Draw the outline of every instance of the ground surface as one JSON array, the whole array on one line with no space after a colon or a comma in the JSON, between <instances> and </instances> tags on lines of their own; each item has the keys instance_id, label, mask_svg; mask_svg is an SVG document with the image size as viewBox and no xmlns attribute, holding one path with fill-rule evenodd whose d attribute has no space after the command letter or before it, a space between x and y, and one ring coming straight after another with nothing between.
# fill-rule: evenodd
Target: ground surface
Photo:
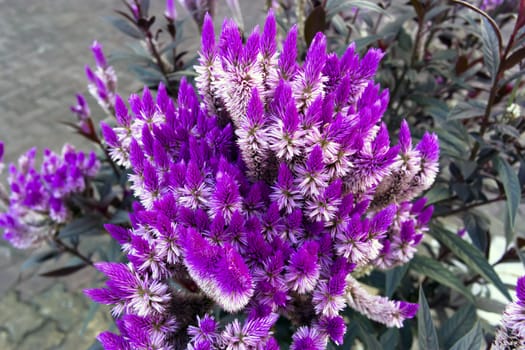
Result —
<instances>
[{"instance_id":1,"label":"ground surface","mask_svg":"<svg viewBox=\"0 0 525 350\"><path fill-rule=\"evenodd\" d=\"M94 65L89 48L94 38L102 43L106 52L121 51L130 40L107 23L102 17L112 14L112 9L122 7L120 0L0 0L0 87L0 139L6 143L5 163L14 161L17 156L34 145L41 149L47 147L58 152L66 141L87 150L91 146L58 122L75 120L69 111L69 106L74 103L74 94L79 91L86 93L84 71L84 64ZM107 327L110 322L107 309L102 309L96 313L92 322L85 326L84 322L91 303L81 293L81 289L91 285L96 276L93 271L82 271L68 278L58 279L46 279L34 276L29 269L20 274L20 266L27 257L27 252L14 251L0 238L0 350L88 349L96 334ZM119 93L124 96L140 88L140 84L127 72L125 65L116 65L119 81ZM260 8L245 1L246 23L250 25L262 18ZM165 0L151 0L152 12L161 16ZM218 1L218 18L227 13L224 2ZM92 111L100 117L102 113L90 99ZM220 18L215 24L220 27Z\"/></svg>"}]
</instances>

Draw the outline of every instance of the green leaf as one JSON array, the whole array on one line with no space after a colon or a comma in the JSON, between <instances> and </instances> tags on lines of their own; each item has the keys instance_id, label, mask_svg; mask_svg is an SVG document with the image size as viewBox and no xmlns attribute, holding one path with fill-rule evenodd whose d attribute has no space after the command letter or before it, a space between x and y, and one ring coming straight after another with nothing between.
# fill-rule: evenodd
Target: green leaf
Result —
<instances>
[{"instance_id":1,"label":"green leaf","mask_svg":"<svg viewBox=\"0 0 525 350\"><path fill-rule=\"evenodd\" d=\"M451 197L451 194L448 186L445 186L441 184L436 184L424 195L427 199L427 205L433 204L441 201Z\"/></svg>"},{"instance_id":2,"label":"green leaf","mask_svg":"<svg viewBox=\"0 0 525 350\"><path fill-rule=\"evenodd\" d=\"M465 213L463 219L464 224L473 245L477 248L483 253L487 252L489 243L489 235L490 221L485 215L482 211L474 210L470 210Z\"/></svg>"},{"instance_id":3,"label":"green leaf","mask_svg":"<svg viewBox=\"0 0 525 350\"><path fill-rule=\"evenodd\" d=\"M399 342L400 335L399 333L399 329L393 328L389 328L386 332L381 335L380 340L381 346L383 350L394 350Z\"/></svg>"},{"instance_id":4,"label":"green leaf","mask_svg":"<svg viewBox=\"0 0 525 350\"><path fill-rule=\"evenodd\" d=\"M179 70L168 74L168 78L171 79L171 78L178 79L185 76L188 77L197 77L198 75L195 71L191 70Z\"/></svg>"},{"instance_id":5,"label":"green leaf","mask_svg":"<svg viewBox=\"0 0 525 350\"><path fill-rule=\"evenodd\" d=\"M506 199L507 218L509 226L505 231L507 245L513 241L514 237L515 220L521 197L521 186L517 174L506 160L498 156L493 158L494 165L497 171L504 188L507 201Z\"/></svg>"},{"instance_id":6,"label":"green leaf","mask_svg":"<svg viewBox=\"0 0 525 350\"><path fill-rule=\"evenodd\" d=\"M447 120L455 120L468 119L481 116L484 114L486 107L486 103L481 101L472 100L467 102L458 102L456 106L451 110L449 116L448 114Z\"/></svg>"},{"instance_id":7,"label":"green leaf","mask_svg":"<svg viewBox=\"0 0 525 350\"><path fill-rule=\"evenodd\" d=\"M410 264L411 268L415 271L429 277L437 282L449 287L465 296L465 297L474 303L474 299L471 293L455 275L450 271L440 262L425 256L415 255Z\"/></svg>"},{"instance_id":8,"label":"green leaf","mask_svg":"<svg viewBox=\"0 0 525 350\"><path fill-rule=\"evenodd\" d=\"M481 347L483 336L482 330L479 322L477 322L475 326L466 334L454 344L450 350L479 350Z\"/></svg>"},{"instance_id":9,"label":"green leaf","mask_svg":"<svg viewBox=\"0 0 525 350\"><path fill-rule=\"evenodd\" d=\"M442 327L438 331L438 337L443 349L450 349L451 346L471 329L477 319L476 308L471 304L467 304L456 311L450 318L443 322Z\"/></svg>"},{"instance_id":10,"label":"green leaf","mask_svg":"<svg viewBox=\"0 0 525 350\"><path fill-rule=\"evenodd\" d=\"M502 314L506 306L507 305L499 301L493 299L481 297L476 297L476 301L475 304L477 309L483 310L489 312L498 314Z\"/></svg>"},{"instance_id":11,"label":"green leaf","mask_svg":"<svg viewBox=\"0 0 525 350\"><path fill-rule=\"evenodd\" d=\"M145 36L127 20L123 18L112 16L108 16L104 19L112 24L112 25L125 34L131 37L138 39L141 39Z\"/></svg>"},{"instance_id":12,"label":"green leaf","mask_svg":"<svg viewBox=\"0 0 525 350\"><path fill-rule=\"evenodd\" d=\"M46 261L54 258L60 256L61 252L57 250L49 250L51 251L47 251L40 253L36 254L30 257L22 264L20 268L22 271L33 267Z\"/></svg>"},{"instance_id":13,"label":"green leaf","mask_svg":"<svg viewBox=\"0 0 525 350\"><path fill-rule=\"evenodd\" d=\"M58 235L59 238L66 238L74 236L85 235L99 234L104 232L103 224L101 216L97 215L87 215L82 217L75 219L61 229Z\"/></svg>"},{"instance_id":14,"label":"green leaf","mask_svg":"<svg viewBox=\"0 0 525 350\"><path fill-rule=\"evenodd\" d=\"M499 68L500 63L499 40L497 35L494 29L491 24L486 18L481 16L481 33L483 45L483 50L484 62L488 69L489 70L492 84L496 78Z\"/></svg>"},{"instance_id":15,"label":"green leaf","mask_svg":"<svg viewBox=\"0 0 525 350\"><path fill-rule=\"evenodd\" d=\"M383 350L381 343L373 336L373 332L372 334L361 327L359 327L360 329L360 333L359 337L362 341L364 344L366 349L369 350Z\"/></svg>"},{"instance_id":16,"label":"green leaf","mask_svg":"<svg viewBox=\"0 0 525 350\"><path fill-rule=\"evenodd\" d=\"M447 247L471 269L479 274L488 281L492 282L501 293L511 302L512 299L507 289L493 268L484 257L480 251L464 240L457 235L437 225L432 225L429 233Z\"/></svg>"},{"instance_id":17,"label":"green leaf","mask_svg":"<svg viewBox=\"0 0 525 350\"><path fill-rule=\"evenodd\" d=\"M387 297L391 297L408 270L409 264L406 264L399 266L385 272L385 294Z\"/></svg>"},{"instance_id":18,"label":"green leaf","mask_svg":"<svg viewBox=\"0 0 525 350\"><path fill-rule=\"evenodd\" d=\"M383 8L379 7L375 2L364 0L351 0L335 1L331 0L333 1L328 1L326 7L327 17L331 18L337 14L354 8L358 8L368 10L375 12L380 13L386 16L390 17L390 14L386 12Z\"/></svg>"},{"instance_id":19,"label":"green leaf","mask_svg":"<svg viewBox=\"0 0 525 350\"><path fill-rule=\"evenodd\" d=\"M431 350L439 350L439 343L436 330L433 323L429 307L422 287L420 287L419 292L419 308L417 316L418 324L418 341L420 349Z\"/></svg>"}]
</instances>

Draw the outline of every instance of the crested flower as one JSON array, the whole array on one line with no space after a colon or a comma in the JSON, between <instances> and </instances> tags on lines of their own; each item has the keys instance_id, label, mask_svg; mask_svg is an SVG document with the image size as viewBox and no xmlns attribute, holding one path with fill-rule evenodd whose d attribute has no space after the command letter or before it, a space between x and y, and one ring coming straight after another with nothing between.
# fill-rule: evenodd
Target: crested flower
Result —
<instances>
[{"instance_id":1,"label":"crested flower","mask_svg":"<svg viewBox=\"0 0 525 350\"><path fill-rule=\"evenodd\" d=\"M507 305L503 314L502 323L496 334L496 339L491 349L497 350L510 349L518 349L525 348L525 275L517 280L516 292L517 300Z\"/></svg>"},{"instance_id":2,"label":"crested flower","mask_svg":"<svg viewBox=\"0 0 525 350\"><path fill-rule=\"evenodd\" d=\"M93 152L87 155L82 152L77 152L73 146L65 144L60 155L49 150L45 150L39 171L35 165L36 159L36 148L31 149L18 159L18 167L11 163L9 167L8 184L11 192L1 196L8 202L6 211L0 214L0 227L4 229L4 238L17 248L24 249L37 246L50 237L56 231L56 226L65 224L72 218L73 214L70 205L70 198L76 194L81 193L88 187L89 179L95 176L100 166L99 162Z\"/></svg>"},{"instance_id":3,"label":"crested flower","mask_svg":"<svg viewBox=\"0 0 525 350\"><path fill-rule=\"evenodd\" d=\"M113 113L117 83L117 78L114 70L112 66L108 65L107 61L103 52L102 46L96 41L94 41L91 48L95 61L96 67L94 71L88 66L86 65L85 70L86 76L89 82L88 87L90 93L104 110L107 113Z\"/></svg>"},{"instance_id":4,"label":"crested flower","mask_svg":"<svg viewBox=\"0 0 525 350\"><path fill-rule=\"evenodd\" d=\"M426 229L433 209L423 200L410 201L431 185L437 172L438 152L436 136L428 134L414 147L407 125L403 124L398 145L393 145L381 118L387 107L389 95L372 80L383 52L373 49L360 58L352 44L341 57L326 51L326 37L317 33L302 64L297 62L297 27L290 29L279 50L275 18L271 11L261 33L257 27L244 40L234 21L226 20L217 41L210 15L204 18L196 81L198 95L183 78L176 101L171 101L161 84L155 99L147 88L141 96L131 95L128 107L120 97L115 97L116 126L100 125L113 161L130 170L130 186L138 200L130 217L131 228L107 227L128 256L129 264L102 268L108 277L107 288L86 291L96 301L113 305L120 335L104 333L99 337L106 348L118 347L130 340L131 320L174 322L178 326L140 336L140 347L148 348L154 339L158 348L180 345L189 349L278 349L272 330L279 317L288 318L294 326L291 349L324 349L330 340L342 345L346 328L341 313L347 305L374 321L393 327L401 327L405 319L415 316L417 305L370 294L353 275L376 268L387 269L409 262ZM214 309L246 316L226 323L218 317L208 316ZM396 178L408 194L393 186ZM139 299L137 289L145 291Z\"/></svg>"},{"instance_id":5,"label":"crested flower","mask_svg":"<svg viewBox=\"0 0 525 350\"><path fill-rule=\"evenodd\" d=\"M388 327L394 327L401 328L404 320L415 316L418 309L418 304L414 304L402 301L391 301L385 297L370 295L359 282L349 275L347 278L346 297L348 305L368 318L377 322L384 324Z\"/></svg>"}]
</instances>

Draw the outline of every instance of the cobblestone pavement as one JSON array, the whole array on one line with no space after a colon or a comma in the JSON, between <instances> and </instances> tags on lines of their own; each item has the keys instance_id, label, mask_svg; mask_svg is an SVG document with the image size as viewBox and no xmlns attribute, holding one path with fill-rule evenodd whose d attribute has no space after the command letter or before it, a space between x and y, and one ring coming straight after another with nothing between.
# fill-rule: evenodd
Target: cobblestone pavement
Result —
<instances>
[{"instance_id":1,"label":"cobblestone pavement","mask_svg":"<svg viewBox=\"0 0 525 350\"><path fill-rule=\"evenodd\" d=\"M89 46L94 39L100 40L108 52L116 49L124 38L102 18L120 5L118 0L0 0L0 106L0 139L5 142L7 163L15 160L17 156L33 146L58 150L66 141L88 149L88 144L58 122L74 120L69 110L77 91L85 91L84 65L92 62ZM111 322L109 314L105 309L95 313L92 322L83 326L91 304L81 293L82 288L90 285L95 277L94 271L83 271L65 279L48 279L37 277L28 270L20 272L21 263L27 258L28 253L13 250L2 240L0 247L0 350L43 349L86 349L92 344L97 333L107 328ZM125 73L125 67L118 67L121 85L127 89L121 93L128 93L133 87L130 76ZM92 111L99 111L92 102Z\"/></svg>"},{"instance_id":2,"label":"cobblestone pavement","mask_svg":"<svg viewBox=\"0 0 525 350\"><path fill-rule=\"evenodd\" d=\"M122 8L121 0L0 0L0 98L0 140L4 141L6 149L5 162L10 163L30 147L47 148L59 151L65 141L89 150L89 145L59 122L75 120L69 111L69 106L74 103L74 94L79 91L86 93L84 70L84 64L94 65L89 47L94 39L102 43L106 52L110 53L124 48L129 39L112 27L103 17L111 15L114 8ZM20 272L21 265L30 253L12 249L0 238L0 350L86 349L92 344L97 333L107 328L111 322L108 309L102 308L94 314L93 320L86 325L85 321L91 304L81 293L81 289L91 285L96 276L94 271L83 271L64 279L49 279L38 277L28 269ZM125 65L116 64L119 81L119 93L124 96L140 88L140 84L127 72ZM251 2L240 2L246 15L245 20L248 28L262 18L260 9ZM165 0L151 0L152 13L162 15ZM88 100L94 116L103 116L102 112L92 100ZM223 1L218 1L218 17L222 17L227 12ZM54 265L49 265L40 271L49 270ZM220 27L220 20L216 20L216 26Z\"/></svg>"}]
</instances>

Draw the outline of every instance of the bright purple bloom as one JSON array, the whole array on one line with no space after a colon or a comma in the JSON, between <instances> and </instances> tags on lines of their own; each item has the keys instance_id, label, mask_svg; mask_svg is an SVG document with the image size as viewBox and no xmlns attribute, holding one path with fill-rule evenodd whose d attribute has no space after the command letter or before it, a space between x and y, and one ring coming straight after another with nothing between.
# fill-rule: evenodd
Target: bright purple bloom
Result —
<instances>
[{"instance_id":1,"label":"bright purple bloom","mask_svg":"<svg viewBox=\"0 0 525 350\"><path fill-rule=\"evenodd\" d=\"M176 8L174 2L174 0L166 0L166 6L164 14L167 19L172 22L173 21L176 19L177 15Z\"/></svg>"},{"instance_id":2,"label":"bright purple bloom","mask_svg":"<svg viewBox=\"0 0 525 350\"><path fill-rule=\"evenodd\" d=\"M517 301L508 304L503 314L502 323L496 334L496 338L492 348L496 350L511 349L520 349L525 347L525 275L517 280L516 291Z\"/></svg>"},{"instance_id":3,"label":"bright purple bloom","mask_svg":"<svg viewBox=\"0 0 525 350\"><path fill-rule=\"evenodd\" d=\"M311 328L303 326L297 329L297 330L292 337L293 341L290 347L291 350L321 350L325 349L328 340L326 336L321 334L316 328Z\"/></svg>"},{"instance_id":4,"label":"bright purple bloom","mask_svg":"<svg viewBox=\"0 0 525 350\"><path fill-rule=\"evenodd\" d=\"M104 110L108 113L114 113L114 108L117 83L117 78L113 67L108 64L104 54L102 46L95 40L91 48L95 60L96 70L94 71L88 66L86 65L85 70L88 81L88 89L90 93Z\"/></svg>"},{"instance_id":5,"label":"bright purple bloom","mask_svg":"<svg viewBox=\"0 0 525 350\"><path fill-rule=\"evenodd\" d=\"M131 95L128 109L119 96L115 98L116 127L101 126L113 160L130 170L131 189L139 200L130 216L131 229L107 228L120 243L130 262L117 268L130 270L120 276L109 268L104 270L109 278L106 288L86 292L95 300L113 305L119 322L130 327L119 326L120 336L127 340L134 325L149 319L175 320L182 335L171 329L161 333L159 344L168 347L166 339L186 339L188 349L243 348L276 349L271 330L278 317L295 318L293 310L302 303L315 314L308 320L302 320L293 337L292 349L324 349L329 340L342 344L346 327L340 314L347 305L376 322L400 328L404 320L415 316L417 305L370 294L351 274L355 268L358 274L375 268L388 269L409 261L422 238L433 210L424 200L410 201L431 185L437 171L438 151L436 136L428 134L414 147L408 126L403 122L398 145L393 145L381 118L387 107L389 95L372 81L383 52L373 49L360 58L353 45L340 57L326 52L326 38L320 33L314 39L303 64L297 62L297 29L293 27L279 50L277 46L275 16L270 12L261 34L257 28L243 40L239 29L232 20L225 20L217 43L210 15L204 18L196 84L201 100L186 81L181 81L176 104L170 100L161 84L156 100L147 88L141 96ZM225 323L206 315L214 305L228 312L244 313L246 321ZM153 299L137 299L135 292L140 285ZM151 344L150 333L133 340L138 344ZM129 280L127 289L120 281Z\"/></svg>"},{"instance_id":6,"label":"bright purple bloom","mask_svg":"<svg viewBox=\"0 0 525 350\"><path fill-rule=\"evenodd\" d=\"M0 225L4 230L4 238L14 246L21 249L37 246L55 232L53 227L58 224L64 224L72 218L72 213L68 204L70 197L85 190L89 183L89 179L95 176L100 166L96 156L93 152L87 155L82 152L77 152L71 145L64 145L61 156L45 149L42 164L39 171L35 166L36 149L33 148L19 158L18 167L12 164L9 167L9 174L8 181L11 193L2 195L8 202L6 211L0 214Z\"/></svg>"}]
</instances>

